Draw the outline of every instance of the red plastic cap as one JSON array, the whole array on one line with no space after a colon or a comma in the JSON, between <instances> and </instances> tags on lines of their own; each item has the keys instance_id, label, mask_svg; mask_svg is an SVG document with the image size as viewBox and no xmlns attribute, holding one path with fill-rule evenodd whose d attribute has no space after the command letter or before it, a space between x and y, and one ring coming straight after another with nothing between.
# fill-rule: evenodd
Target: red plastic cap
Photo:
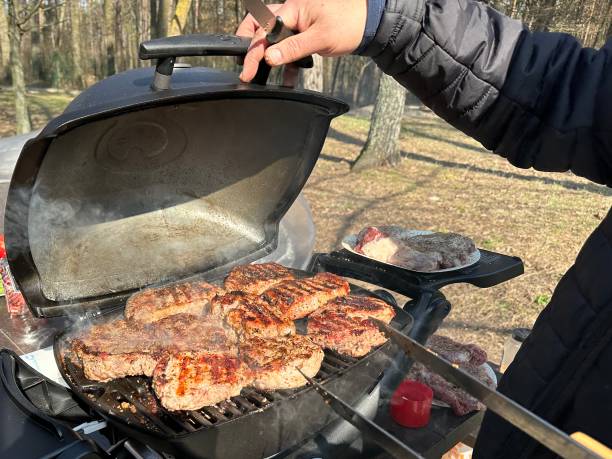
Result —
<instances>
[{"instance_id":1,"label":"red plastic cap","mask_svg":"<svg viewBox=\"0 0 612 459\"><path fill-rule=\"evenodd\" d=\"M431 409L431 405L433 398L433 392L431 388L426 385L416 381L410 380L406 380L401 383L392 396L390 404L390 413L394 421L403 426L415 428L422 427L428 424L430 417Z\"/></svg>"}]
</instances>

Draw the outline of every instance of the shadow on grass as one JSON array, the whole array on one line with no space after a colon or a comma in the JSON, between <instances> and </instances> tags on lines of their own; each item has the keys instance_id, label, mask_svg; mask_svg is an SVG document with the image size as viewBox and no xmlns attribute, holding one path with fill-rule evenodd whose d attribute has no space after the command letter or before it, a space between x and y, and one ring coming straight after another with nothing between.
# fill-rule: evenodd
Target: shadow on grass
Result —
<instances>
[{"instance_id":1,"label":"shadow on grass","mask_svg":"<svg viewBox=\"0 0 612 459\"><path fill-rule=\"evenodd\" d=\"M583 190L596 194L606 196L612 196L612 189L604 186L591 183L580 183L572 180L533 176L529 176L517 173L501 171L447 160L436 159L426 155L412 152L401 151L402 158L408 159L441 166L448 168L468 170L485 174L506 178L511 178L527 182L536 182L551 185L557 185L570 190ZM329 132L330 137L341 142L353 145L361 146L365 143L358 138L338 131L332 128ZM469 149L479 153L494 154L484 150L464 143L446 140L433 136L409 130L417 135L432 139L442 141L463 148ZM352 166L354 162L345 158L326 154L321 154L322 159L338 163L347 163Z\"/></svg>"}]
</instances>

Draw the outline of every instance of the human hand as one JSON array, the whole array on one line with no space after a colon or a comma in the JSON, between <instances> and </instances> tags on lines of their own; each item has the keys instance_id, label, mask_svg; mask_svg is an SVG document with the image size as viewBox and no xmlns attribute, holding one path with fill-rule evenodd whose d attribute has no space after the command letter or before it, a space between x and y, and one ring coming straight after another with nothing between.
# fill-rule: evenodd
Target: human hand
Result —
<instances>
[{"instance_id":1,"label":"human hand","mask_svg":"<svg viewBox=\"0 0 612 459\"><path fill-rule=\"evenodd\" d=\"M269 66L276 66L292 62L313 54L319 54L323 56L337 56L351 53L358 47L362 39L365 27L367 12L367 0L288 0L283 4L267 5L277 16L281 16L285 25L297 34L271 46L265 39L266 33L249 13L238 28L236 34L240 36L253 37L250 48L244 60L243 70L240 77L243 82L250 82L256 74L260 61L264 58Z\"/></svg>"}]
</instances>

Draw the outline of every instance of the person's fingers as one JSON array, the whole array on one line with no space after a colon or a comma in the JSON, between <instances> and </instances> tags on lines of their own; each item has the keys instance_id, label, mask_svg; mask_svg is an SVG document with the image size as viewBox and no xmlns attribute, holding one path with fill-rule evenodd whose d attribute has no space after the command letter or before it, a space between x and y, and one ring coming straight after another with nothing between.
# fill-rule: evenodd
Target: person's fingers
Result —
<instances>
[{"instance_id":1,"label":"person's fingers","mask_svg":"<svg viewBox=\"0 0 612 459\"><path fill-rule=\"evenodd\" d=\"M249 37L253 37L256 31L259 27L259 25L252 15L248 14L243 20L237 29L235 34L238 36Z\"/></svg>"},{"instance_id":2,"label":"person's fingers","mask_svg":"<svg viewBox=\"0 0 612 459\"><path fill-rule=\"evenodd\" d=\"M317 53L322 50L323 46L322 37L312 27L304 32L291 36L272 46L268 47L265 51L265 58L267 63L272 66L276 66L295 61L307 56Z\"/></svg>"},{"instance_id":3,"label":"person's fingers","mask_svg":"<svg viewBox=\"0 0 612 459\"><path fill-rule=\"evenodd\" d=\"M249 49L244 59L243 69L239 77L244 82L250 82L255 76L258 70L259 62L263 59L265 50L267 43L265 39L266 31L260 28L257 31L254 36Z\"/></svg>"}]
</instances>

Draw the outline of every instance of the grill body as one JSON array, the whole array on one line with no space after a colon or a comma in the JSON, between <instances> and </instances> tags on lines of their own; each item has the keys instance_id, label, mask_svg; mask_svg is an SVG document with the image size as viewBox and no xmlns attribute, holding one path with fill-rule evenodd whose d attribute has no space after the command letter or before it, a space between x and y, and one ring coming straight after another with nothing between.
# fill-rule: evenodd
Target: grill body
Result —
<instances>
[{"instance_id":1,"label":"grill body","mask_svg":"<svg viewBox=\"0 0 612 459\"><path fill-rule=\"evenodd\" d=\"M89 381L84 376L80 367L71 362L69 345L70 329L56 336L54 348L59 369L75 394L85 403L128 435L178 457L206 458L225 457L255 458L269 456L285 450L314 435L337 418L316 392L309 386L291 390L267 391L244 389L240 396L214 406L186 412L168 412L159 405L151 390L148 378L130 377L103 383ZM326 350L324 361L316 379L348 403L354 404L376 387L398 350L389 341L360 359L340 355ZM394 306L397 313L392 325L409 331L412 324L412 317L401 309ZM351 294L372 295L369 291L351 285ZM122 401L132 405L134 409L120 409ZM305 324L298 323L298 331Z\"/></svg>"}]
</instances>

